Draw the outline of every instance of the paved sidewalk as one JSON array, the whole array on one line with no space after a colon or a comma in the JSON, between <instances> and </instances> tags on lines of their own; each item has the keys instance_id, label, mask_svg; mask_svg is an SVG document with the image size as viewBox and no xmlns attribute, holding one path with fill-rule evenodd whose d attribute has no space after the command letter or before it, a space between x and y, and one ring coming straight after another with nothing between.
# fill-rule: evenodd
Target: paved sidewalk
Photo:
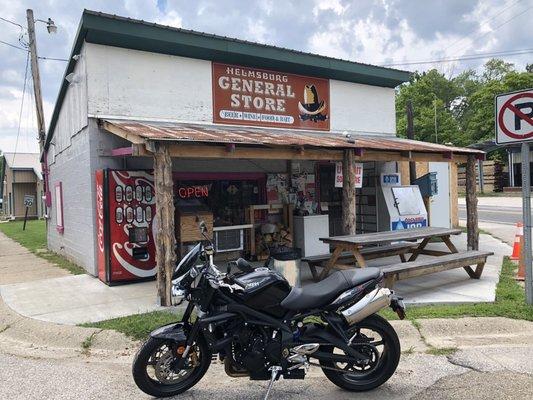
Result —
<instances>
[{"instance_id":1,"label":"paved sidewalk","mask_svg":"<svg viewBox=\"0 0 533 400\"><path fill-rule=\"evenodd\" d=\"M478 197L478 206L498 206L513 207L522 208L522 197L518 196L509 197L501 196L492 196L488 197ZM458 197L458 204L465 205L466 203L466 197ZM533 206L533 197L531 200Z\"/></svg>"},{"instance_id":2,"label":"paved sidewalk","mask_svg":"<svg viewBox=\"0 0 533 400\"><path fill-rule=\"evenodd\" d=\"M7 276L16 276L20 267L19 257L34 265L28 273L20 274L16 283L0 284L0 294L7 305L20 315L50 322L72 325L88 322L93 322L161 309L155 302L156 292L155 281L109 287L90 275L71 275L28 252L18 244L5 237L0 243L0 250L13 255L5 260L2 267ZM507 245L489 235L481 235L479 248L493 251L495 255L488 258L482 277L478 280L470 279L463 269L455 269L399 282L395 285L395 290L404 297L407 304L417 304L491 302L495 300L495 290L498 282L503 256L510 254L511 250ZM466 249L466 237L464 234L452 239L460 251ZM370 261L369 266L398 262L398 257ZM435 243L428 247L435 249L445 249L443 244ZM307 267L302 269L306 275L310 275ZM51 275L52 279L44 279L47 274ZM40 271L41 266L45 272Z\"/></svg>"},{"instance_id":3,"label":"paved sidewalk","mask_svg":"<svg viewBox=\"0 0 533 400\"><path fill-rule=\"evenodd\" d=\"M30 252L25 248L0 232L0 294L5 304L20 315L54 323L74 325L86 322L92 322L160 309L156 304L156 294L155 281L110 287L90 275L72 275L67 271L56 266Z\"/></svg>"},{"instance_id":4,"label":"paved sidewalk","mask_svg":"<svg viewBox=\"0 0 533 400\"><path fill-rule=\"evenodd\" d=\"M45 260L36 256L24 247L0 232L0 285L11 284L35 281L50 278L60 277L70 275L68 271L57 267Z\"/></svg>"}]
</instances>

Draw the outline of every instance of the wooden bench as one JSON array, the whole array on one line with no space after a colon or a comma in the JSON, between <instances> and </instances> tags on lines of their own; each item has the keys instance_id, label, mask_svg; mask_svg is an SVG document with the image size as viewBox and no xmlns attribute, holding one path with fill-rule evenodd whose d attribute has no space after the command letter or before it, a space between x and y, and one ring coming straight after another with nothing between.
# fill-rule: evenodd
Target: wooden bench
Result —
<instances>
[{"instance_id":1,"label":"wooden bench","mask_svg":"<svg viewBox=\"0 0 533 400\"><path fill-rule=\"evenodd\" d=\"M360 252L367 260L372 259L399 255L402 262L406 262L405 254L410 252L419 245L417 244L419 243L402 241L386 245L362 248ZM302 261L307 262L311 271L314 280L318 282L319 278L316 268L317 266L322 267L331 258L331 254L324 254L322 255L311 256L303 258ZM333 267L339 269L349 268L353 268L356 262L353 253L350 251L346 251L341 253L341 254L337 260L342 262L340 264ZM341 264L352 264L350 267Z\"/></svg>"},{"instance_id":2,"label":"wooden bench","mask_svg":"<svg viewBox=\"0 0 533 400\"><path fill-rule=\"evenodd\" d=\"M401 280L443 271L456 268L464 268L470 277L474 279L480 279L487 257L494 254L493 252L479 251L467 251L467 252L448 254L437 257L428 258L419 260L380 267L384 274L386 287L391 288L397 280ZM476 265L475 269L472 269L471 265Z\"/></svg>"}]
</instances>

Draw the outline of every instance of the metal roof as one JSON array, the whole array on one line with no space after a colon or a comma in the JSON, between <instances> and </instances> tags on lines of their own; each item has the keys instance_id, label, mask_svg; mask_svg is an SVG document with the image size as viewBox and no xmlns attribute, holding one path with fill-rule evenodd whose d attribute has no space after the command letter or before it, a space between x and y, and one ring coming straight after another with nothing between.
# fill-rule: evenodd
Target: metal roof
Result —
<instances>
[{"instance_id":1,"label":"metal roof","mask_svg":"<svg viewBox=\"0 0 533 400\"><path fill-rule=\"evenodd\" d=\"M481 151L475 149L455 147L406 139L383 134L373 134L333 132L322 132L287 129L240 127L206 124L173 123L107 119L101 121L122 132L131 140L142 139L149 141L166 141L219 144L233 144L271 146L331 148L356 148L389 151L405 151L435 153L478 154L485 154Z\"/></svg>"},{"instance_id":2,"label":"metal roof","mask_svg":"<svg viewBox=\"0 0 533 400\"><path fill-rule=\"evenodd\" d=\"M4 152L2 155L4 158L8 167L14 170L33 170L39 179L42 179L41 171L41 167L39 157L39 153L14 153Z\"/></svg>"},{"instance_id":3,"label":"metal roof","mask_svg":"<svg viewBox=\"0 0 533 400\"><path fill-rule=\"evenodd\" d=\"M406 71L360 63L262 44L189 30L171 27L89 10L84 10L51 118L44 149L48 149L69 84L64 78L73 71L77 61L72 57L79 53L85 42L200 59L298 74L393 88L410 79L411 73Z\"/></svg>"}]
</instances>

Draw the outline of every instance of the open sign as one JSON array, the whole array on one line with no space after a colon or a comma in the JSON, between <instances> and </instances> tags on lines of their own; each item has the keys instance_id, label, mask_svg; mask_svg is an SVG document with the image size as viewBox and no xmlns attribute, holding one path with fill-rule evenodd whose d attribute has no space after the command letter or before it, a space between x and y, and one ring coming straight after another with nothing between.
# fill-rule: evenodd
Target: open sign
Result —
<instances>
[{"instance_id":1,"label":"open sign","mask_svg":"<svg viewBox=\"0 0 533 400\"><path fill-rule=\"evenodd\" d=\"M208 197L209 193L209 190L207 185L203 185L205 186L195 186L179 187L177 191L179 197L186 199L187 198L203 198Z\"/></svg>"}]
</instances>

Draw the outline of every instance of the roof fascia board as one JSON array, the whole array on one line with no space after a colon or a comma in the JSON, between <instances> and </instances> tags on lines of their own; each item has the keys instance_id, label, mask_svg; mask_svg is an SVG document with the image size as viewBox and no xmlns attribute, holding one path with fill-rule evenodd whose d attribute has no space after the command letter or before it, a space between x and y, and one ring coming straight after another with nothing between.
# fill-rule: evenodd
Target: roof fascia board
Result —
<instances>
[{"instance_id":1,"label":"roof fascia board","mask_svg":"<svg viewBox=\"0 0 533 400\"><path fill-rule=\"evenodd\" d=\"M269 61L266 66L276 63L280 64L280 70L286 71L285 64L297 66L300 72L302 67L315 68L324 71L323 76L335 79L335 73L342 75L345 79L359 83L365 83L364 78L368 76L370 80L378 82L382 79L381 86L394 87L409 80L411 74L408 72L336 59L264 45L244 42L207 35L193 34L146 23L142 24L122 19L112 19L106 16L84 13L83 18L84 25L89 31L86 41L104 44L110 39L109 34L115 34L122 40L114 44L125 48L133 47L137 49L145 47L144 51L152 51L157 50L157 42L162 44L166 42L167 46L159 46L167 49L168 54L182 55L187 56L193 51L195 57L201 57L203 53L205 59L212 59L211 54L219 55L221 62L237 57L239 64L257 64L246 60L247 57Z\"/></svg>"}]
</instances>

